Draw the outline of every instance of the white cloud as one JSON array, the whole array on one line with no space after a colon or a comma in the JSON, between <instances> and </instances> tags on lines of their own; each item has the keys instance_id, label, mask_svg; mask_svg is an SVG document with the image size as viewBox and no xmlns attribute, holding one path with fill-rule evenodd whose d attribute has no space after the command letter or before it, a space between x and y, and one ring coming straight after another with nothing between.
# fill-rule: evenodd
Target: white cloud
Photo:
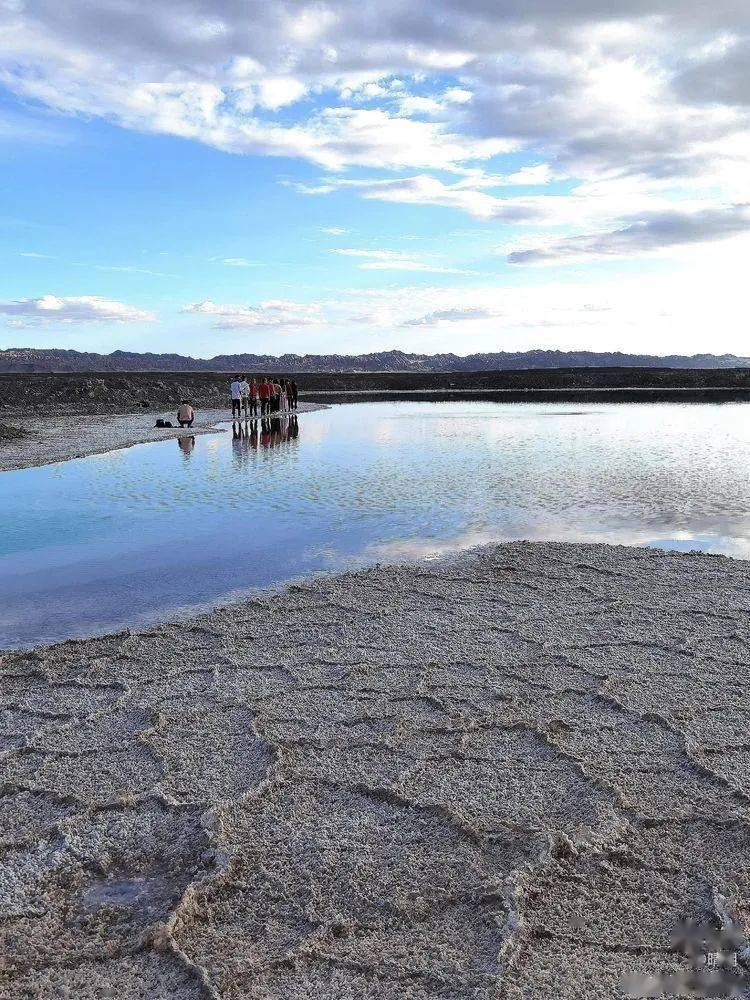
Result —
<instances>
[{"instance_id":1,"label":"white cloud","mask_svg":"<svg viewBox=\"0 0 750 1000\"><path fill-rule=\"evenodd\" d=\"M524 167L508 175L503 179L503 183L508 185L531 186L547 184L554 179L554 175L548 163L542 163L536 165Z\"/></svg>"},{"instance_id":2,"label":"white cloud","mask_svg":"<svg viewBox=\"0 0 750 1000\"><path fill-rule=\"evenodd\" d=\"M435 326L458 323L462 323L480 320L486 320L503 315L502 313L485 308L467 306L448 309L438 310L404 322L404 326Z\"/></svg>"},{"instance_id":3,"label":"white cloud","mask_svg":"<svg viewBox=\"0 0 750 1000\"><path fill-rule=\"evenodd\" d=\"M447 183L429 174L420 174L394 179L369 179L353 180L330 178L318 186L295 185L300 193L311 195L329 194L338 189L350 188L359 192L364 198L398 203L448 207L458 209L480 220L495 220L513 223L523 223L549 220L552 213L570 199L545 197L500 197L486 193L485 188L492 187L545 184L549 169L543 165L505 176L488 175L480 171L462 171L465 175L458 181Z\"/></svg>"},{"instance_id":4,"label":"white cloud","mask_svg":"<svg viewBox=\"0 0 750 1000\"><path fill-rule=\"evenodd\" d=\"M321 232L331 235L344 235L350 232L350 230L340 227L321 227Z\"/></svg>"},{"instance_id":5,"label":"white cloud","mask_svg":"<svg viewBox=\"0 0 750 1000\"><path fill-rule=\"evenodd\" d=\"M90 267L91 269L112 272L128 274L140 274L161 277L175 277L174 275L129 265L111 265L89 264L76 263L75 266L84 267Z\"/></svg>"},{"instance_id":6,"label":"white cloud","mask_svg":"<svg viewBox=\"0 0 750 1000\"><path fill-rule=\"evenodd\" d=\"M447 267L407 258L395 258L397 259L367 261L358 266L363 270L390 270L413 271L440 274L453 274L476 275L480 272L468 269Z\"/></svg>"},{"instance_id":7,"label":"white cloud","mask_svg":"<svg viewBox=\"0 0 750 1000\"><path fill-rule=\"evenodd\" d=\"M259 85L261 103L267 108L274 110L284 107L297 101L307 93L307 87L302 81L287 77L279 77L277 78L268 78L261 81Z\"/></svg>"},{"instance_id":8,"label":"white cloud","mask_svg":"<svg viewBox=\"0 0 750 1000\"><path fill-rule=\"evenodd\" d=\"M459 104L465 104L472 100L473 95L472 91L462 88L454 87L446 90L443 95L444 100L450 103Z\"/></svg>"},{"instance_id":9,"label":"white cloud","mask_svg":"<svg viewBox=\"0 0 750 1000\"><path fill-rule=\"evenodd\" d=\"M417 271L446 274L477 274L478 272L458 268L446 267L434 262L422 260L398 251L378 249L373 250L352 248L336 248L329 251L335 254L360 258L364 260L357 266L363 270L390 270Z\"/></svg>"},{"instance_id":10,"label":"white cloud","mask_svg":"<svg viewBox=\"0 0 750 1000\"><path fill-rule=\"evenodd\" d=\"M153 322L156 318L153 312L128 305L124 303L96 296L61 297L48 294L37 298L31 298L0 302L0 315L14 318L29 322L75 324L97 322L119 323L140 322Z\"/></svg>"},{"instance_id":11,"label":"white cloud","mask_svg":"<svg viewBox=\"0 0 750 1000\"><path fill-rule=\"evenodd\" d=\"M332 248L329 252L339 255L385 260L394 259L400 259L403 255L397 251L377 249L339 248Z\"/></svg>"},{"instance_id":12,"label":"white cloud","mask_svg":"<svg viewBox=\"0 0 750 1000\"><path fill-rule=\"evenodd\" d=\"M215 329L272 328L295 328L320 324L322 321L319 306L315 304L306 304L283 300L269 300L261 302L258 306L215 303L211 299L184 306L181 312L211 316L216 319Z\"/></svg>"},{"instance_id":13,"label":"white cloud","mask_svg":"<svg viewBox=\"0 0 750 1000\"><path fill-rule=\"evenodd\" d=\"M403 96L399 103L401 111L409 115L428 115L428 116L441 114L445 108L444 103L438 99L415 95Z\"/></svg>"},{"instance_id":14,"label":"white cloud","mask_svg":"<svg viewBox=\"0 0 750 1000\"><path fill-rule=\"evenodd\" d=\"M258 262L253 261L245 258L214 258L214 260L218 260L222 264L234 267L252 267L259 266Z\"/></svg>"},{"instance_id":15,"label":"white cloud","mask_svg":"<svg viewBox=\"0 0 750 1000\"><path fill-rule=\"evenodd\" d=\"M382 108L328 106L293 124L273 122L252 113L256 103L278 110L294 98L295 88L276 80L238 89L201 81L128 84L106 76L94 87L83 86L65 72L59 80L35 72L20 79L15 72L2 71L2 51L0 42L0 83L21 91L25 95L63 112L108 117L124 127L173 135L201 142L227 152L302 158L334 171L353 166L451 169L460 162L485 159L513 149L516 144L507 138L477 137L452 131L444 122L411 120Z\"/></svg>"},{"instance_id":16,"label":"white cloud","mask_svg":"<svg viewBox=\"0 0 750 1000\"><path fill-rule=\"evenodd\" d=\"M397 90L387 89L382 92L391 95L395 100L395 105L402 115L413 116L424 116L438 118L449 119L453 113L452 105L466 105L473 99L473 92L460 87L451 87L441 92L435 92L431 97L423 94L413 94L406 90Z\"/></svg>"},{"instance_id":17,"label":"white cloud","mask_svg":"<svg viewBox=\"0 0 750 1000\"><path fill-rule=\"evenodd\" d=\"M624 220L622 225L614 230L550 240L545 244L511 252L507 260L514 264L560 264L617 257L635 257L660 253L666 250L732 238L750 232L750 205L737 205L718 208L711 207L696 211L687 211L678 207L652 213L645 213L642 217Z\"/></svg>"},{"instance_id":18,"label":"white cloud","mask_svg":"<svg viewBox=\"0 0 750 1000\"><path fill-rule=\"evenodd\" d=\"M467 161L487 159L497 154L513 150L516 144L507 138L491 137L475 137L451 131L444 123L420 121L390 114L383 109L331 107L314 116L296 132L297 153L329 168L338 170L354 165L369 167L453 169L457 164ZM286 155L293 155L294 151L289 146Z\"/></svg>"}]
</instances>

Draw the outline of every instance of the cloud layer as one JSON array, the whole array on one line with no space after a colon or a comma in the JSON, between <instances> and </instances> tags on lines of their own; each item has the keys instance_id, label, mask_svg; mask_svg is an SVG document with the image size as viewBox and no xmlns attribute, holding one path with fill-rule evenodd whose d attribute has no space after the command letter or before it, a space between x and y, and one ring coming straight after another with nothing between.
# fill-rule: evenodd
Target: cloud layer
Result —
<instances>
[{"instance_id":1,"label":"cloud layer","mask_svg":"<svg viewBox=\"0 0 750 1000\"><path fill-rule=\"evenodd\" d=\"M479 273L470 270L443 266L437 262L423 259L403 252L383 249L333 248L331 252L338 255L357 258L361 261L357 266L363 270L381 270L414 271L442 274L474 274Z\"/></svg>"},{"instance_id":2,"label":"cloud layer","mask_svg":"<svg viewBox=\"0 0 750 1000\"><path fill-rule=\"evenodd\" d=\"M513 264L553 264L606 259L614 256L621 257L643 256L677 247L712 242L748 233L750 229L750 205L737 205L723 208L709 208L691 212L677 209L645 214L643 217L626 220L623 226L612 231L577 236L551 241L548 245L511 252L507 260Z\"/></svg>"},{"instance_id":3,"label":"cloud layer","mask_svg":"<svg viewBox=\"0 0 750 1000\"><path fill-rule=\"evenodd\" d=\"M295 329L306 326L316 325L322 322L318 306L283 300L272 300L261 302L258 306L248 305L222 304L208 300L183 306L182 313L210 316L214 318L214 328L228 330L237 329L274 329L278 328Z\"/></svg>"},{"instance_id":4,"label":"cloud layer","mask_svg":"<svg viewBox=\"0 0 750 1000\"><path fill-rule=\"evenodd\" d=\"M49 294L36 298L29 298L12 301L0 302L0 316L8 317L10 323L17 326L25 326L40 323L80 324L100 322L114 323L153 322L156 316L150 311L98 296L61 297Z\"/></svg>"},{"instance_id":5,"label":"cloud layer","mask_svg":"<svg viewBox=\"0 0 750 1000\"><path fill-rule=\"evenodd\" d=\"M748 131L750 15L748 5L726 0L706 5L693 0L632 0L626 16L598 0L485 3L481 0L418 0L407 9L389 0L373 8L348 0L293 4L210 0L104 3L6 0L0 7L0 81L17 92L67 112L101 115L131 127L190 137L231 152L299 156L335 170L349 165L448 168L523 146L545 149L571 173L607 169L651 176L694 171L729 138Z\"/></svg>"},{"instance_id":6,"label":"cloud layer","mask_svg":"<svg viewBox=\"0 0 750 1000\"><path fill-rule=\"evenodd\" d=\"M0 0L0 84L28 102L69 115L94 116L133 130L177 136L235 154L294 158L312 166L305 175L285 176L290 198L360 198L409 219L431 210L455 224L493 233L497 265L551 265L665 255L709 254L748 239L750 192L750 4L736 0L637 0L614 6L601 0L499 0L415 0L409 6L389 0L373 5L337 0L268 3L260 0L102 0ZM290 330L343 322L343 303L306 304L215 284L186 291L184 313L202 317L219 330ZM349 322L391 323L391 329L465 329L508 319L506 308L486 287L471 296L443 288L418 307L415 295L361 301L348 312ZM439 276L484 276L466 268L436 241L437 252L411 253L388 249L395 227L368 238L355 221L356 236L334 224L321 230L330 239L319 255L330 264L350 258L359 282L402 272ZM47 296L0 304L0 314L17 323L151 320L151 313L107 298ZM541 327L557 322L554 312L537 310L534 293L522 301ZM251 257L221 256L225 272L257 265ZM582 327L594 321L579 300L576 313ZM251 304L216 301L252 296ZM357 215L330 213L347 224ZM513 329L527 321L514 311ZM121 266L122 272L159 273Z\"/></svg>"}]
</instances>

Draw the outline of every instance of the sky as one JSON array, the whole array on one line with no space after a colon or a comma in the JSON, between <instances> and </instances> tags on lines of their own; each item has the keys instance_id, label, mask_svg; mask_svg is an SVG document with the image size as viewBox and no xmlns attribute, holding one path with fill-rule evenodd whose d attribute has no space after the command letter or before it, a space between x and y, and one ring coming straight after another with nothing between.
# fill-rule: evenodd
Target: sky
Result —
<instances>
[{"instance_id":1,"label":"sky","mask_svg":"<svg viewBox=\"0 0 750 1000\"><path fill-rule=\"evenodd\" d=\"M453 0L289 2L262 0L0 0L0 346L177 352L202 357L228 353L363 353L394 348L423 353L540 349L749 354L746 286L750 256L750 4L745 0L640 0Z\"/></svg>"}]
</instances>

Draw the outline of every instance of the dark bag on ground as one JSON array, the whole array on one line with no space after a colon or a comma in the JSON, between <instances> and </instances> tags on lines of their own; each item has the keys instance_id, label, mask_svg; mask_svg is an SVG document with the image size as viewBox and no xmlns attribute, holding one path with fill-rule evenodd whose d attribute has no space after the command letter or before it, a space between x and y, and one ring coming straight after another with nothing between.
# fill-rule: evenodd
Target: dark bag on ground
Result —
<instances>
[{"instance_id":1,"label":"dark bag on ground","mask_svg":"<svg viewBox=\"0 0 750 1000\"><path fill-rule=\"evenodd\" d=\"M161 418L157 418L155 425L155 427L160 428L169 428L173 427L172 421L165 420Z\"/></svg>"}]
</instances>

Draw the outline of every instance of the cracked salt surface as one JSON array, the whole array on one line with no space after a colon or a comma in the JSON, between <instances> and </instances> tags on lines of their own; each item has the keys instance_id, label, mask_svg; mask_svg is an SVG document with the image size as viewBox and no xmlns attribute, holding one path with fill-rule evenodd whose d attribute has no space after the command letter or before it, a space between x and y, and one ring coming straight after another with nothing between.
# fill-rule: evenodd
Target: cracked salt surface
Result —
<instances>
[{"instance_id":1,"label":"cracked salt surface","mask_svg":"<svg viewBox=\"0 0 750 1000\"><path fill-rule=\"evenodd\" d=\"M595 545L512 543L420 565L378 568L313 581L182 623L1 655L0 697L3 779L0 806L0 999L155 1000L597 1000L642 995L747 995L750 877L750 771L746 738L750 564L719 557Z\"/></svg>"}]
</instances>

